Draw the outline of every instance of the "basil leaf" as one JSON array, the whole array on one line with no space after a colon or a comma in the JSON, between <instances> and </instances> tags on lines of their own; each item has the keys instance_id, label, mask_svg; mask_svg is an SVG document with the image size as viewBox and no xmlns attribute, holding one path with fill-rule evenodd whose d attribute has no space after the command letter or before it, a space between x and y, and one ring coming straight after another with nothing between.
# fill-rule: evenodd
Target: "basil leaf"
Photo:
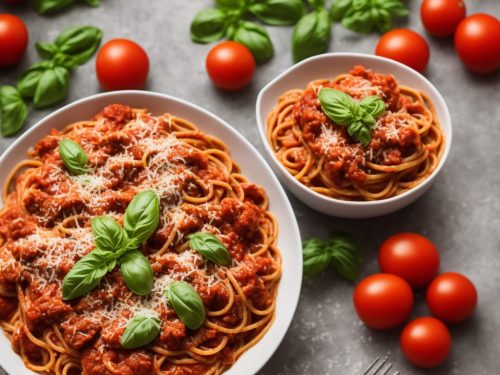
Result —
<instances>
[{"instance_id":1,"label":"basil leaf","mask_svg":"<svg viewBox=\"0 0 500 375\"><path fill-rule=\"evenodd\" d=\"M198 43L208 43L216 41L220 39L225 35L227 26L226 17L226 13L219 9L207 9L199 12L192 21L190 31L192 41Z\"/></svg>"},{"instance_id":2,"label":"basil leaf","mask_svg":"<svg viewBox=\"0 0 500 375\"><path fill-rule=\"evenodd\" d=\"M362 262L360 250L351 236L345 233L336 233L330 238L328 245L328 250L330 254L332 263L337 273L347 279L352 281L356 279L359 274Z\"/></svg>"},{"instance_id":3,"label":"basil leaf","mask_svg":"<svg viewBox=\"0 0 500 375\"><path fill-rule=\"evenodd\" d=\"M215 0L215 3L218 8L223 9L228 9L226 10L233 9L239 9L243 8L245 1L246 0Z\"/></svg>"},{"instance_id":4,"label":"basil leaf","mask_svg":"<svg viewBox=\"0 0 500 375\"><path fill-rule=\"evenodd\" d=\"M69 87L69 77L68 70L63 67L56 66L56 67L47 69L44 71L39 80L34 95L33 101L36 108L44 108L62 101L67 95Z\"/></svg>"},{"instance_id":5,"label":"basil leaf","mask_svg":"<svg viewBox=\"0 0 500 375\"><path fill-rule=\"evenodd\" d=\"M14 86L0 86L0 131L2 135L6 137L13 136L21 130L26 121L28 113L28 108L21 96L20 92Z\"/></svg>"},{"instance_id":6,"label":"basil leaf","mask_svg":"<svg viewBox=\"0 0 500 375\"><path fill-rule=\"evenodd\" d=\"M44 72L48 69L54 67L53 62L44 61L39 63L34 64L26 71L22 75L19 80L17 84L17 88L21 94L25 98L31 98L35 95L36 89L41 78Z\"/></svg>"},{"instance_id":7,"label":"basil leaf","mask_svg":"<svg viewBox=\"0 0 500 375\"><path fill-rule=\"evenodd\" d=\"M341 91L328 88L324 88L319 91L318 97L323 111L332 121L339 125L345 126L350 124L354 117L355 107L359 105L347 94Z\"/></svg>"},{"instance_id":8,"label":"basil leaf","mask_svg":"<svg viewBox=\"0 0 500 375\"><path fill-rule=\"evenodd\" d=\"M120 339L120 342L123 348L128 349L135 349L146 345L153 341L157 337L160 332L160 325L161 321L158 317L152 316L136 316L130 320L123 334Z\"/></svg>"},{"instance_id":9,"label":"basil leaf","mask_svg":"<svg viewBox=\"0 0 500 375\"><path fill-rule=\"evenodd\" d=\"M92 231L96 245L100 249L116 252L123 247L124 237L123 229L116 220L111 217L107 216L100 216L98 217L94 217L91 221Z\"/></svg>"},{"instance_id":10,"label":"basil leaf","mask_svg":"<svg viewBox=\"0 0 500 375\"><path fill-rule=\"evenodd\" d=\"M153 271L147 258L138 250L127 251L120 259L121 265L121 273L128 288L132 290L135 294L143 296L149 294L153 285Z\"/></svg>"},{"instance_id":11,"label":"basil leaf","mask_svg":"<svg viewBox=\"0 0 500 375\"><path fill-rule=\"evenodd\" d=\"M231 38L235 41L244 45L251 51L257 63L258 62L264 62L270 59L274 53L274 49L272 43L266 30L253 22L245 21L241 21Z\"/></svg>"},{"instance_id":12,"label":"basil leaf","mask_svg":"<svg viewBox=\"0 0 500 375\"><path fill-rule=\"evenodd\" d=\"M305 276L309 278L313 277L323 272L327 268L330 263L330 254L327 248L327 242L317 238L312 238L303 242L303 271Z\"/></svg>"},{"instance_id":13,"label":"basil leaf","mask_svg":"<svg viewBox=\"0 0 500 375\"><path fill-rule=\"evenodd\" d=\"M114 261L112 253L100 249L96 249L77 262L63 279L62 288L63 300L71 300L84 295L96 287L107 273L109 264Z\"/></svg>"},{"instance_id":14,"label":"basil leaf","mask_svg":"<svg viewBox=\"0 0 500 375\"><path fill-rule=\"evenodd\" d=\"M75 3L75 0L35 0L35 8L38 13L43 15L45 14L49 14L57 12L67 8Z\"/></svg>"},{"instance_id":15,"label":"basil leaf","mask_svg":"<svg viewBox=\"0 0 500 375\"><path fill-rule=\"evenodd\" d=\"M333 22L338 22L342 20L346 13L350 8L352 6L353 0L335 0L332 4L330 11L330 16Z\"/></svg>"},{"instance_id":16,"label":"basil leaf","mask_svg":"<svg viewBox=\"0 0 500 375\"><path fill-rule=\"evenodd\" d=\"M62 139L59 144L59 154L67 169L72 173L78 175L86 173L85 166L88 161L87 155L78 143L75 142L68 139Z\"/></svg>"},{"instance_id":17,"label":"basil leaf","mask_svg":"<svg viewBox=\"0 0 500 375\"><path fill-rule=\"evenodd\" d=\"M72 27L67 29L58 36L55 42L59 52L69 57L78 65L86 63L94 54L98 48L102 39L103 34L101 30L92 26L78 26L76 27Z\"/></svg>"},{"instance_id":18,"label":"basil leaf","mask_svg":"<svg viewBox=\"0 0 500 375\"><path fill-rule=\"evenodd\" d=\"M375 0L375 2L380 9L385 10L391 15L397 17L403 17L408 16L409 12L407 8L403 4L400 0Z\"/></svg>"},{"instance_id":19,"label":"basil leaf","mask_svg":"<svg viewBox=\"0 0 500 375\"><path fill-rule=\"evenodd\" d=\"M252 14L262 22L271 25L293 25L300 19L304 11L302 0L263 0L250 5L248 9Z\"/></svg>"},{"instance_id":20,"label":"basil leaf","mask_svg":"<svg viewBox=\"0 0 500 375\"><path fill-rule=\"evenodd\" d=\"M331 32L331 22L329 14L324 8L321 8L302 17L294 28L292 36L292 46L293 58L296 63L308 57L319 54L324 53L328 48Z\"/></svg>"},{"instance_id":21,"label":"basil leaf","mask_svg":"<svg viewBox=\"0 0 500 375\"><path fill-rule=\"evenodd\" d=\"M374 117L378 117L384 114L386 109L386 105L385 105L384 101L377 96L370 96L363 98L359 103L360 106L372 116Z\"/></svg>"},{"instance_id":22,"label":"basil leaf","mask_svg":"<svg viewBox=\"0 0 500 375\"><path fill-rule=\"evenodd\" d=\"M206 312L203 302L197 292L190 284L183 281L175 281L168 285L166 292L166 297L169 303L174 309L176 313L185 326L193 330L198 329L204 323Z\"/></svg>"},{"instance_id":23,"label":"basil leaf","mask_svg":"<svg viewBox=\"0 0 500 375\"><path fill-rule=\"evenodd\" d=\"M46 59L51 59L58 51L58 49L56 45L52 43L41 42L37 42L35 45L38 54L41 58Z\"/></svg>"},{"instance_id":24,"label":"basil leaf","mask_svg":"<svg viewBox=\"0 0 500 375\"><path fill-rule=\"evenodd\" d=\"M150 190L146 190L137 194L131 201L126 210L124 220L124 228L130 242L130 246L136 248L149 238L156 228L159 221L159 199L156 193Z\"/></svg>"},{"instance_id":25,"label":"basil leaf","mask_svg":"<svg viewBox=\"0 0 500 375\"><path fill-rule=\"evenodd\" d=\"M191 234L187 237L189 240L189 246L193 249L197 251L206 258L219 265L227 266L231 264L231 257L228 250L224 244L215 236L209 233L197 232L198 233Z\"/></svg>"},{"instance_id":26,"label":"basil leaf","mask_svg":"<svg viewBox=\"0 0 500 375\"><path fill-rule=\"evenodd\" d=\"M98 7L100 4L100 0L85 0L86 3L90 6L94 7Z\"/></svg>"},{"instance_id":27,"label":"basil leaf","mask_svg":"<svg viewBox=\"0 0 500 375\"><path fill-rule=\"evenodd\" d=\"M360 33L369 33L373 30L374 26L374 20L371 11L371 9L367 7L366 9L356 10L352 9L348 11L342 21L342 25L347 29Z\"/></svg>"},{"instance_id":28,"label":"basil leaf","mask_svg":"<svg viewBox=\"0 0 500 375\"><path fill-rule=\"evenodd\" d=\"M366 124L361 121L354 121L348 126L347 131L348 129L348 134L357 141L363 144L365 147L370 143L371 139L371 133L369 125Z\"/></svg>"}]
</instances>

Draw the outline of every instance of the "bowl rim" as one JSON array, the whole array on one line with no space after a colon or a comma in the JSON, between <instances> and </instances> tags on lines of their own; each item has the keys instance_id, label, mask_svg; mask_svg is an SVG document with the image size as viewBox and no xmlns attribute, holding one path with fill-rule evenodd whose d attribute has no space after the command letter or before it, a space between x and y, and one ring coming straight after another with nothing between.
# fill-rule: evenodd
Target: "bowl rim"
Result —
<instances>
[{"instance_id":1,"label":"bowl rim","mask_svg":"<svg viewBox=\"0 0 500 375\"><path fill-rule=\"evenodd\" d=\"M81 98L53 111L39 120L16 139L0 156L0 168L12 152L19 152L18 148L26 138L30 137L40 129L43 125L64 112L77 110L80 105L104 98L117 97L117 103L120 96L126 97L135 95L155 98L180 104L194 113L198 112L211 119L227 133L237 138L239 142L243 142L252 152L253 156L257 158L281 198L284 209L283 214L288 216L287 231L279 231L283 235L290 232L293 237L292 242L297 243L296 248L291 254L297 253L293 258L297 268L288 270L290 284L284 285L283 274L278 288L283 296L285 290L293 290L292 294L287 294L282 306L280 315L276 314L269 330L260 341L244 352L243 357L260 345L267 336L270 341L265 349L248 357L246 364L255 364L244 373L255 374L267 364L282 342L289 329L296 312L300 296L303 275L302 268L301 236L298 224L293 208L285 191L272 169L261 154L239 131L217 115L191 102L174 96L158 92L137 90L121 90L95 94ZM0 363L8 371L19 372L17 365L11 362L5 357ZM232 366L225 371L228 375L234 373L235 366L244 358L240 357ZM24 366L21 373L35 373ZM4 206L0 197L0 207ZM271 332L275 326L276 332ZM12 354L17 355L13 350ZM203 126L199 127L203 130ZM27 151L23 149L23 153Z\"/></svg>"},{"instance_id":2,"label":"bowl rim","mask_svg":"<svg viewBox=\"0 0 500 375\"><path fill-rule=\"evenodd\" d=\"M260 136L266 152L271 158L272 162L279 170L288 183L293 185L302 192L311 196L315 199L320 200L324 203L329 205L333 204L343 207L370 207L385 206L397 201L403 200L407 197L427 188L442 169L448 157L451 148L453 129L450 112L445 100L433 83L420 73L409 67L397 61L380 56L365 53L345 52L333 52L318 55L308 58L288 68L273 79L260 90L256 100L256 117ZM440 124L446 123L449 124L449 134L446 134L446 140L444 152L436 168L426 179L416 186L399 195L372 201L351 201L334 198L321 194L310 189L294 178L278 160L267 139L266 132L267 123L261 122L261 115L264 95L276 84L286 77L293 74L298 69L313 62L320 60L336 59L337 58L356 58L375 61L381 61L389 65L394 65L427 84L431 90L432 94L436 96L440 106L444 111L444 118L440 118Z\"/></svg>"}]
</instances>

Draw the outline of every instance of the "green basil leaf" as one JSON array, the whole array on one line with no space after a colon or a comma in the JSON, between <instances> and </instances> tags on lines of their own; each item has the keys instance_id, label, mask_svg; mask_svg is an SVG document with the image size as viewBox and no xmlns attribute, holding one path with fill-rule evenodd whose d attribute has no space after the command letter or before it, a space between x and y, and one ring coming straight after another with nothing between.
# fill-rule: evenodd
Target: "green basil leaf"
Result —
<instances>
[{"instance_id":1,"label":"green basil leaf","mask_svg":"<svg viewBox=\"0 0 500 375\"><path fill-rule=\"evenodd\" d=\"M128 349L134 349L145 346L154 340L160 332L160 327L161 321L158 317L152 316L136 316L130 320L123 334L120 339L120 342L123 348Z\"/></svg>"},{"instance_id":2,"label":"green basil leaf","mask_svg":"<svg viewBox=\"0 0 500 375\"><path fill-rule=\"evenodd\" d=\"M324 7L325 3L325 0L307 0L308 3L315 9L319 8Z\"/></svg>"},{"instance_id":3,"label":"green basil leaf","mask_svg":"<svg viewBox=\"0 0 500 375\"><path fill-rule=\"evenodd\" d=\"M374 27L374 23L370 9L365 10L356 10L348 11L346 15L342 21L342 25L347 29L360 33L370 33Z\"/></svg>"},{"instance_id":4,"label":"green basil leaf","mask_svg":"<svg viewBox=\"0 0 500 375\"><path fill-rule=\"evenodd\" d=\"M224 244L215 236L209 233L199 232L191 234L187 237L189 240L189 246L193 249L197 251L206 258L219 265L227 266L231 264L231 257L228 250Z\"/></svg>"},{"instance_id":5,"label":"green basil leaf","mask_svg":"<svg viewBox=\"0 0 500 375\"><path fill-rule=\"evenodd\" d=\"M156 193L150 189L139 193L132 199L126 210L124 220L124 228L130 242L130 246L137 247L147 240L156 229L159 221L159 199Z\"/></svg>"},{"instance_id":6,"label":"green basil leaf","mask_svg":"<svg viewBox=\"0 0 500 375\"><path fill-rule=\"evenodd\" d=\"M409 12L407 8L401 1L402 0L375 0L375 2L379 8L380 9L385 10L391 15L397 17L403 17L408 16Z\"/></svg>"},{"instance_id":7,"label":"green basil leaf","mask_svg":"<svg viewBox=\"0 0 500 375\"><path fill-rule=\"evenodd\" d=\"M193 287L189 283L182 281L175 281L168 285L166 292L166 297L169 303L173 308L178 316L185 326L192 330L195 330L202 326L204 322L206 314L205 308L201 299L201 298Z\"/></svg>"},{"instance_id":8,"label":"green basil leaf","mask_svg":"<svg viewBox=\"0 0 500 375\"><path fill-rule=\"evenodd\" d=\"M245 21L240 22L231 39L246 46L252 53L257 63L264 62L270 59L274 53L274 49L272 43L266 30L253 22Z\"/></svg>"},{"instance_id":9,"label":"green basil leaf","mask_svg":"<svg viewBox=\"0 0 500 375\"><path fill-rule=\"evenodd\" d=\"M35 0L35 8L38 13L43 15L46 14L52 14L67 8L74 4L76 0Z\"/></svg>"},{"instance_id":10,"label":"green basil leaf","mask_svg":"<svg viewBox=\"0 0 500 375\"><path fill-rule=\"evenodd\" d=\"M25 98L31 98L35 95L36 89L42 76L43 72L54 67L53 62L45 61L33 64L28 70L23 73L19 80L17 84L17 88L21 94Z\"/></svg>"},{"instance_id":11,"label":"green basil leaf","mask_svg":"<svg viewBox=\"0 0 500 375\"><path fill-rule=\"evenodd\" d=\"M72 173L78 175L86 173L85 168L86 163L87 165L88 159L87 155L79 144L71 140L67 139L62 139L59 144L59 154L67 169Z\"/></svg>"},{"instance_id":12,"label":"green basil leaf","mask_svg":"<svg viewBox=\"0 0 500 375\"><path fill-rule=\"evenodd\" d=\"M14 86L0 86L0 131L3 136L8 137L17 134L23 127L26 121L28 113L28 108L22 97L20 92Z\"/></svg>"},{"instance_id":13,"label":"green basil leaf","mask_svg":"<svg viewBox=\"0 0 500 375\"><path fill-rule=\"evenodd\" d=\"M113 254L107 251L99 249L96 249L75 263L75 264L63 280L62 287L63 300L71 300L84 295L96 287L107 273L109 264L114 261Z\"/></svg>"},{"instance_id":14,"label":"green basil leaf","mask_svg":"<svg viewBox=\"0 0 500 375\"><path fill-rule=\"evenodd\" d=\"M100 0L85 0L86 3L90 6L94 7L98 7L100 4Z\"/></svg>"},{"instance_id":15,"label":"green basil leaf","mask_svg":"<svg viewBox=\"0 0 500 375\"><path fill-rule=\"evenodd\" d=\"M293 25L301 18L304 12L304 8L302 0L266 0L254 3L249 6L248 10L262 22L271 25Z\"/></svg>"},{"instance_id":16,"label":"green basil leaf","mask_svg":"<svg viewBox=\"0 0 500 375\"><path fill-rule=\"evenodd\" d=\"M363 144L365 147L370 143L371 139L371 133L369 125L364 124L362 121L354 121L348 126L347 131L348 129L348 134L357 141Z\"/></svg>"},{"instance_id":17,"label":"green basil leaf","mask_svg":"<svg viewBox=\"0 0 500 375\"><path fill-rule=\"evenodd\" d=\"M333 22L340 22L345 15L348 9L352 6L353 0L335 0L332 4L330 12L330 15Z\"/></svg>"},{"instance_id":18,"label":"green basil leaf","mask_svg":"<svg viewBox=\"0 0 500 375\"><path fill-rule=\"evenodd\" d=\"M331 261L337 273L349 280L355 280L359 274L361 268L362 260L360 250L351 236L345 233L335 233L330 239L328 243L328 249L331 257Z\"/></svg>"},{"instance_id":19,"label":"green basil leaf","mask_svg":"<svg viewBox=\"0 0 500 375\"><path fill-rule=\"evenodd\" d=\"M327 268L330 263L330 254L328 250L327 242L317 238L312 238L303 242L303 271L305 276L309 278L313 277L323 272Z\"/></svg>"},{"instance_id":20,"label":"green basil leaf","mask_svg":"<svg viewBox=\"0 0 500 375\"><path fill-rule=\"evenodd\" d=\"M385 105L384 101L377 96L370 96L363 98L359 103L360 106L372 116L375 118L380 116L384 114L386 109L386 105Z\"/></svg>"},{"instance_id":21,"label":"green basil leaf","mask_svg":"<svg viewBox=\"0 0 500 375\"><path fill-rule=\"evenodd\" d=\"M219 9L207 9L199 12L192 21L190 31L192 41L198 43L208 43L216 41L220 39L225 35L227 26L227 16L225 12Z\"/></svg>"},{"instance_id":22,"label":"green basil leaf","mask_svg":"<svg viewBox=\"0 0 500 375\"><path fill-rule=\"evenodd\" d=\"M41 42L37 42L35 45L38 54L41 58L46 59L51 59L58 51L58 49L56 45L52 43Z\"/></svg>"},{"instance_id":23,"label":"green basil leaf","mask_svg":"<svg viewBox=\"0 0 500 375\"><path fill-rule=\"evenodd\" d=\"M346 126L350 124L355 116L354 112L358 104L347 94L341 91L328 88L324 88L319 91L318 96L323 112L338 125Z\"/></svg>"},{"instance_id":24,"label":"green basil leaf","mask_svg":"<svg viewBox=\"0 0 500 375\"><path fill-rule=\"evenodd\" d=\"M245 4L245 0L215 0L215 3L218 8L226 10L235 9L242 9Z\"/></svg>"},{"instance_id":25,"label":"green basil leaf","mask_svg":"<svg viewBox=\"0 0 500 375\"><path fill-rule=\"evenodd\" d=\"M67 95L69 87L69 77L68 70L63 67L56 66L54 68L45 70L39 80L34 96L33 101L36 108L44 108L62 101Z\"/></svg>"},{"instance_id":26,"label":"green basil leaf","mask_svg":"<svg viewBox=\"0 0 500 375\"><path fill-rule=\"evenodd\" d=\"M62 32L56 39L55 44L60 52L73 60L76 64L80 65L86 63L94 54L98 48L102 39L103 34L101 30L92 26L78 26L69 28Z\"/></svg>"},{"instance_id":27,"label":"green basil leaf","mask_svg":"<svg viewBox=\"0 0 500 375\"><path fill-rule=\"evenodd\" d=\"M94 217L91 221L92 231L96 245L100 249L116 252L123 247L124 237L124 233L122 228L116 220L109 216L100 216L98 217Z\"/></svg>"},{"instance_id":28,"label":"green basil leaf","mask_svg":"<svg viewBox=\"0 0 500 375\"><path fill-rule=\"evenodd\" d=\"M294 28L292 36L292 49L294 62L297 62L309 57L326 52L329 44L331 33L331 20L329 14L323 7L302 17Z\"/></svg>"},{"instance_id":29,"label":"green basil leaf","mask_svg":"<svg viewBox=\"0 0 500 375\"><path fill-rule=\"evenodd\" d=\"M153 271L147 258L138 250L127 251L120 259L121 265L121 273L128 288L132 290L135 294L143 296L149 294L153 285Z\"/></svg>"}]
</instances>

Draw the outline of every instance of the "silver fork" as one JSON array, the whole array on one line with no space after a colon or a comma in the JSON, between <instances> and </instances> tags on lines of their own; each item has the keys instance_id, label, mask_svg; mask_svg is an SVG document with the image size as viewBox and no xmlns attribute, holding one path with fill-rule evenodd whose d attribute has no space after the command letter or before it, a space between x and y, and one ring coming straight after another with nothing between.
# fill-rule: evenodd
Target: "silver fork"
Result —
<instances>
[{"instance_id":1,"label":"silver fork","mask_svg":"<svg viewBox=\"0 0 500 375\"><path fill-rule=\"evenodd\" d=\"M392 368L393 367L392 363L388 362L388 357L386 356L382 359L379 357L376 358L362 375L387 375ZM392 374L395 375L399 375L400 373L401 372L397 371Z\"/></svg>"}]
</instances>

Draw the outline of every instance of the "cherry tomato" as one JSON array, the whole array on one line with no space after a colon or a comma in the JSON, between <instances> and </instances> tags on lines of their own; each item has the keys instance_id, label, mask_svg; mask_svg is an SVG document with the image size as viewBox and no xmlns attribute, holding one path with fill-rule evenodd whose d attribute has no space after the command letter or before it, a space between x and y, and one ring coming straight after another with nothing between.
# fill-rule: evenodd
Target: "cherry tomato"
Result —
<instances>
[{"instance_id":1,"label":"cherry tomato","mask_svg":"<svg viewBox=\"0 0 500 375\"><path fill-rule=\"evenodd\" d=\"M380 248L378 256L378 261L382 272L392 274L399 276L409 283L413 287L418 288L426 285L431 282L438 272L440 261L440 256L434 244L426 238L420 235L413 233L402 233L391 236L383 242Z\"/></svg>"},{"instance_id":2,"label":"cherry tomato","mask_svg":"<svg viewBox=\"0 0 500 375\"><path fill-rule=\"evenodd\" d=\"M126 39L113 39L104 44L99 51L96 60L96 69L97 77L102 88L106 90L140 89L144 88L148 76L149 68L149 60L148 56L142 47L133 41Z\"/></svg>"},{"instance_id":3,"label":"cherry tomato","mask_svg":"<svg viewBox=\"0 0 500 375\"><path fill-rule=\"evenodd\" d=\"M0 67L10 67L20 62L24 55L28 44L28 31L23 21L17 16L10 14L0 14Z\"/></svg>"},{"instance_id":4,"label":"cherry tomato","mask_svg":"<svg viewBox=\"0 0 500 375\"><path fill-rule=\"evenodd\" d=\"M353 298L355 309L360 319L369 327L376 329L386 329L395 327L403 323L408 317L411 312L414 301L414 297L411 289L407 282L398 276L387 274L375 274L364 279L356 287Z\"/></svg>"},{"instance_id":5,"label":"cherry tomato","mask_svg":"<svg viewBox=\"0 0 500 375\"><path fill-rule=\"evenodd\" d=\"M496 18L487 14L474 14L464 19L459 25L455 33L455 48L457 53L462 61L471 71L484 74L493 72L500 68L500 21Z\"/></svg>"},{"instance_id":6,"label":"cherry tomato","mask_svg":"<svg viewBox=\"0 0 500 375\"><path fill-rule=\"evenodd\" d=\"M420 9L422 22L427 31L431 34L438 37L445 37L453 35L459 23L465 18L466 12L466 8L463 0L424 0L421 5Z\"/></svg>"},{"instance_id":7,"label":"cherry tomato","mask_svg":"<svg viewBox=\"0 0 500 375\"><path fill-rule=\"evenodd\" d=\"M419 34L409 29L395 29L388 32L381 37L376 47L376 55L386 57L395 60L408 66L422 73L426 69L429 59L430 54L428 45L424 38Z\"/></svg>"},{"instance_id":8,"label":"cherry tomato","mask_svg":"<svg viewBox=\"0 0 500 375\"><path fill-rule=\"evenodd\" d=\"M427 368L435 367L441 364L446 360L451 348L451 336L446 326L440 320L430 317L422 317L414 320L407 324L402 332L400 340L401 349L408 360L415 365L420 367Z\"/></svg>"},{"instance_id":9,"label":"cherry tomato","mask_svg":"<svg viewBox=\"0 0 500 375\"><path fill-rule=\"evenodd\" d=\"M219 44L212 48L208 54L206 60L206 66L207 72L210 78L217 87L227 90L237 90L242 88L249 84L253 77L255 69L255 60L249 49L242 44L231 41L227 41Z\"/></svg>"},{"instance_id":10,"label":"cherry tomato","mask_svg":"<svg viewBox=\"0 0 500 375\"><path fill-rule=\"evenodd\" d=\"M477 303L477 291L473 283L467 277L458 273L448 272L442 274L435 278L428 288L426 297L429 308L432 314L436 317L447 323L458 323L464 321L472 315Z\"/></svg>"}]
</instances>

